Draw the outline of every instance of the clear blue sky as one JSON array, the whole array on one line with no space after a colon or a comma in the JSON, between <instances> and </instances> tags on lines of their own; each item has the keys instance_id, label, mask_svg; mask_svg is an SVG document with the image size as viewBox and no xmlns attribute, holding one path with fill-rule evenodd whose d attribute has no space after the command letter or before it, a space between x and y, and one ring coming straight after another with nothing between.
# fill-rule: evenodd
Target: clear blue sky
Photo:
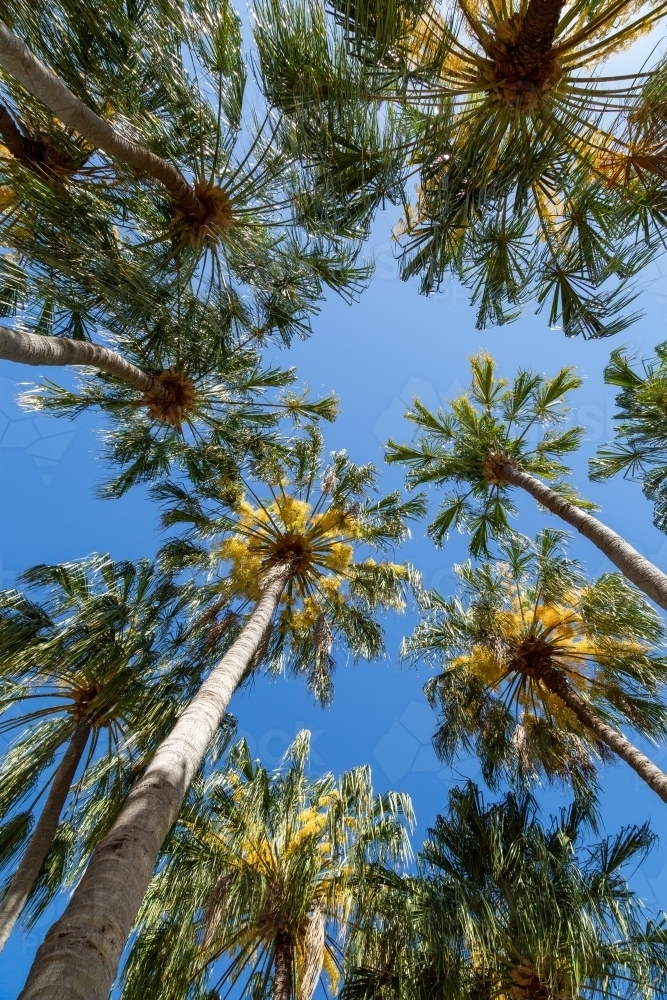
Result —
<instances>
[{"instance_id":1,"label":"clear blue sky","mask_svg":"<svg viewBox=\"0 0 667 1000\"><path fill-rule=\"evenodd\" d=\"M667 538L651 526L651 510L637 485L620 480L601 486L587 483L586 457L612 435L613 392L603 384L602 371L611 350L623 342L646 354L667 335L667 280L655 264L647 274L640 302L647 315L624 335L612 341L567 340L561 332L547 329L546 319L528 312L520 321L500 329L478 332L463 289L451 286L428 301L397 279L385 222L381 222L375 244L377 276L358 304L349 307L337 299L330 300L314 323L314 337L280 355L280 364L296 364L302 380L317 393L334 389L341 400L341 417L326 433L331 449L346 448L354 461L382 464L383 444L390 437L406 440L411 431L401 415L416 394L429 406L442 402L468 383L467 357L483 346L497 358L501 372L511 375L519 364L550 373L564 364L576 365L586 381L574 398L575 420L588 426L587 444L575 461L574 481L579 490L602 504L601 518L667 571ZM263 678L233 701L232 708L254 753L275 767L290 740L302 726L313 731L312 769L339 771L369 761L377 789L394 788L411 793L420 825L413 842L417 849L425 829L443 806L447 790L464 774L477 775L474 761L463 761L458 772L440 768L429 745L434 720L421 692L427 674L401 668L396 657L401 637L412 629L409 615L387 621L388 658L379 664L339 665L334 706L324 712L313 705L301 682ZM20 384L38 379L39 371L0 362L0 568L2 587L11 586L17 573L38 562L57 562L108 550L117 559L153 555L160 543L155 509L139 489L121 501L97 501L92 491L103 475L98 446L99 418L84 417L74 423L20 413L12 400ZM667 808L621 763L602 774L604 820L608 831L650 818L663 841L634 880L651 909L667 906ZM465 558L465 540L456 535L442 551L436 551L418 526L400 554L421 569L425 583L447 593L453 587L452 564ZM22 986L31 958L48 925L62 910L54 905L29 935L16 932L0 960L0 1000L13 1000ZM518 526L526 535L553 521L527 498ZM578 538L572 549L593 575L609 568L589 543ZM547 813L567 800L553 791L540 794ZM389 489L402 483L397 470L383 468L383 485ZM667 748L649 749L658 765L667 768Z\"/></svg>"}]
</instances>

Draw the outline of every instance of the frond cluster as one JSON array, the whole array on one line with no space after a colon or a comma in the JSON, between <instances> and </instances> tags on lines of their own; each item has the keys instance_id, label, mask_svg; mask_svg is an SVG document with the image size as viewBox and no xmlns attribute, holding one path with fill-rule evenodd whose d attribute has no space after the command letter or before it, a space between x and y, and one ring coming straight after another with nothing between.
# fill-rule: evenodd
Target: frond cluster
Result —
<instances>
[{"instance_id":1,"label":"frond cluster","mask_svg":"<svg viewBox=\"0 0 667 1000\"><path fill-rule=\"evenodd\" d=\"M622 472L626 478L636 478L641 481L645 495L654 502L654 524L663 531L667 528L667 495L665 489L665 479L667 475L667 344L663 343L655 347L656 358L642 362L642 371L633 366L634 359L621 349L614 350L605 371L605 382L620 389L615 401L617 406L615 440L599 448L597 454L589 463L591 479L604 480Z\"/></svg>"},{"instance_id":2,"label":"frond cluster","mask_svg":"<svg viewBox=\"0 0 667 1000\"><path fill-rule=\"evenodd\" d=\"M427 683L427 695L441 717L434 741L441 756L450 761L461 747L478 752L488 779L496 782L503 771L570 779L584 787L593 780L595 762L606 757L605 749L559 697L549 679L555 674L563 677L601 717L617 726L625 724L653 739L664 737L667 720L663 703L667 667L659 649L665 638L662 622L647 600L618 574L606 574L590 583L562 550L564 534L553 530L539 533L534 543L517 536L500 545L500 561L456 568L461 592L453 599L430 593L424 615L414 634L404 643L404 655L413 659L425 658L441 672Z\"/></svg>"},{"instance_id":3,"label":"frond cluster","mask_svg":"<svg viewBox=\"0 0 667 1000\"><path fill-rule=\"evenodd\" d=\"M311 735L303 730L288 750L281 768L272 774L251 758L245 740L230 749L228 768L213 775L194 790L165 852L165 863L154 878L139 919L139 935L125 970L123 1000L154 993L167 998L186 996L191 987L220 989L235 985L242 996L264 995L270 985L274 950L287 942L292 955L295 995L309 1000L322 973L335 990L341 973L341 947L354 922L357 888L371 862L404 864L411 856L406 832L414 819L408 797L393 793L383 796L373 792L367 766L343 773L337 780L331 774L309 779L306 769ZM229 961L219 977L215 964L223 956ZM313 934L313 923L320 923L320 934Z\"/></svg>"},{"instance_id":4,"label":"frond cluster","mask_svg":"<svg viewBox=\"0 0 667 1000\"><path fill-rule=\"evenodd\" d=\"M408 996L428 1000L444 996L459 1000L494 997L522 1000L530 998L624 997L652 997L664 987L665 922L646 922L640 898L629 888L628 875L654 843L648 828L631 826L590 846L588 832L595 827L595 813L580 803L543 822L534 799L528 793L507 792L498 802L487 804L474 783L450 791L445 813L436 817L418 857L418 873L408 876L385 868L377 874L372 895L348 947L348 968L341 996L346 1000L397 1000Z\"/></svg>"},{"instance_id":5,"label":"frond cluster","mask_svg":"<svg viewBox=\"0 0 667 1000\"><path fill-rule=\"evenodd\" d=\"M388 200L402 205L404 216L394 231L404 279L419 276L424 294L436 293L445 277L453 276L469 287L481 327L513 320L531 298L549 309L549 323L561 325L567 335L608 336L637 318L624 312L634 297L626 282L655 251L664 222L664 67L659 63L642 74L617 74L606 66L611 56L643 36L667 14L664 2L648 7L633 0L609 0L594 7L586 0L564 6L559 0L523 2L363 3L292 0L287 4L258 4L256 36L265 86L298 129L301 168L314 182L310 216L336 231L347 232L339 205L351 203L366 221ZM408 180L418 180L414 199Z\"/></svg>"},{"instance_id":6,"label":"frond cluster","mask_svg":"<svg viewBox=\"0 0 667 1000\"><path fill-rule=\"evenodd\" d=\"M530 370L521 370L512 383L496 376L495 361L484 353L471 358L472 381L468 392L450 402L450 411L433 413L416 400L406 416L420 431L412 445L387 444L386 461L406 466L408 487L430 482L440 486L452 482L458 487L446 497L428 530L436 544L442 544L451 530L457 528L470 534L470 550L473 555L488 554L489 539L501 537L510 530L509 519L516 512L503 471L507 465L533 474L549 482L551 487L579 506L592 509L594 505L580 497L562 477L569 471L560 458L578 449L583 431L580 427L566 427L569 412L565 402L567 394L581 385L581 378L570 368L564 368L551 379Z\"/></svg>"},{"instance_id":7,"label":"frond cluster","mask_svg":"<svg viewBox=\"0 0 667 1000\"><path fill-rule=\"evenodd\" d=\"M382 551L406 538L408 521L424 513L421 495L404 502L396 492L380 499L374 497L376 473L372 466L354 466L343 452L332 454L330 465L324 465L320 432L312 429L279 464L257 469L270 495L265 501L252 485L224 481L194 495L171 483L155 493L169 504L165 524L190 523L191 549L177 542L164 548L164 558L202 566L214 575L212 585L226 610L235 603L240 613L259 597L263 575L275 564L289 565L290 572L279 610L260 655L276 673L289 665L294 672L307 674L309 686L323 703L332 697L333 648L337 639L344 643L355 657L376 658L384 652L383 631L376 613L403 610L405 594L418 586L418 576L409 565L358 557L356 553ZM210 538L209 547L200 544Z\"/></svg>"}]
</instances>

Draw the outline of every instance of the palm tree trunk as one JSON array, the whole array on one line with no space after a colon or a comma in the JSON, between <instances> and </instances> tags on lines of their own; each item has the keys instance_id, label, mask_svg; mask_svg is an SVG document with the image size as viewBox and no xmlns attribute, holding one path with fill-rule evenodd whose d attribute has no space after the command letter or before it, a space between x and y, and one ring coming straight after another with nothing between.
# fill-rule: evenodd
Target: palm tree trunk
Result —
<instances>
[{"instance_id":1,"label":"palm tree trunk","mask_svg":"<svg viewBox=\"0 0 667 1000\"><path fill-rule=\"evenodd\" d=\"M659 796L663 801L667 803L667 775L662 771L617 730L603 721L576 692L566 677L554 667L546 666L539 671L539 678L550 691L566 704L583 725L595 734L597 738L628 764Z\"/></svg>"},{"instance_id":2,"label":"palm tree trunk","mask_svg":"<svg viewBox=\"0 0 667 1000\"><path fill-rule=\"evenodd\" d=\"M272 1000L292 1000L294 949L293 942L289 934L279 932L274 941L274 975L272 995Z\"/></svg>"},{"instance_id":3,"label":"palm tree trunk","mask_svg":"<svg viewBox=\"0 0 667 1000\"><path fill-rule=\"evenodd\" d=\"M530 0L518 35L513 47L513 59L518 76L526 76L538 67L540 60L552 49L562 9L566 0Z\"/></svg>"},{"instance_id":4,"label":"palm tree trunk","mask_svg":"<svg viewBox=\"0 0 667 1000\"><path fill-rule=\"evenodd\" d=\"M18 867L0 904L0 950L4 947L20 914L52 844L59 820L90 733L90 724L81 722L74 732L66 752L56 771L43 809Z\"/></svg>"},{"instance_id":5,"label":"palm tree trunk","mask_svg":"<svg viewBox=\"0 0 667 1000\"><path fill-rule=\"evenodd\" d=\"M169 392L163 383L109 349L86 341L58 337L38 335L0 326L0 359L36 366L41 365L51 366L84 365L105 371L158 399L166 398Z\"/></svg>"},{"instance_id":6,"label":"palm tree trunk","mask_svg":"<svg viewBox=\"0 0 667 1000\"><path fill-rule=\"evenodd\" d=\"M191 213L195 215L203 209L192 188L177 168L142 146L123 137L68 90L52 71L38 60L25 45L4 23L0 22L0 65L27 90L41 101L68 127L76 131L95 147L101 149L111 157L126 164L142 174L153 177L162 183L178 203Z\"/></svg>"},{"instance_id":7,"label":"palm tree trunk","mask_svg":"<svg viewBox=\"0 0 667 1000\"><path fill-rule=\"evenodd\" d=\"M325 921L324 910L318 901L308 918L308 924L303 943L303 964L299 970L298 993L297 1000L312 1000L316 988L322 972L325 947Z\"/></svg>"},{"instance_id":8,"label":"palm tree trunk","mask_svg":"<svg viewBox=\"0 0 667 1000\"><path fill-rule=\"evenodd\" d=\"M279 563L265 575L262 594L238 638L207 678L168 736L159 747L147 770L131 791L109 834L95 849L85 873L61 918L51 927L36 957L19 1000L107 1000L118 969L121 954L149 883L161 845L175 821L187 791L204 758L209 745L277 607L291 570L291 563Z\"/></svg>"},{"instance_id":9,"label":"palm tree trunk","mask_svg":"<svg viewBox=\"0 0 667 1000\"><path fill-rule=\"evenodd\" d=\"M575 528L595 545L625 576L661 607L667 611L667 576L639 553L620 536L593 516L577 507L565 498L533 476L517 468L510 459L497 467L505 481L526 491L551 512Z\"/></svg>"}]
</instances>

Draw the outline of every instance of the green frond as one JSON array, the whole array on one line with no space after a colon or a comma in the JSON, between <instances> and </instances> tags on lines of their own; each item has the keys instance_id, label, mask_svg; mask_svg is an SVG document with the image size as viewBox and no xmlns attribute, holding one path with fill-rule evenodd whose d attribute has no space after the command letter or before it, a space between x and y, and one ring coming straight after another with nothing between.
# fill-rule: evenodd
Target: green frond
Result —
<instances>
[{"instance_id":1,"label":"green frond","mask_svg":"<svg viewBox=\"0 0 667 1000\"><path fill-rule=\"evenodd\" d=\"M570 782L580 792L595 782L595 764L609 756L592 729L585 726L541 675L530 668L531 643L545 642L542 650L549 663L603 720L616 728L626 724L649 738L660 739L667 723L663 700L665 677L664 659L660 654L665 626L647 599L619 574L606 574L589 583L578 565L566 556L563 531L540 531L534 542L512 534L500 545L499 558L476 567L470 563L455 569L459 582L457 597L444 599L434 592L421 599L422 615L414 634L403 642L402 656L413 661L424 660L438 671L424 689L439 718L433 743L439 755L450 763L462 752L476 752L486 781L494 785L509 774L523 782L546 779Z\"/></svg>"},{"instance_id":2,"label":"green frond","mask_svg":"<svg viewBox=\"0 0 667 1000\"><path fill-rule=\"evenodd\" d=\"M437 546L442 546L453 529L469 534L471 553L488 556L490 541L508 536L511 532L510 521L519 514L512 500L512 487L493 473L493 464L499 457L548 482L553 489L584 509L595 509L594 505L578 495L563 478L570 470L560 459L579 448L584 428L559 429L569 418L568 394L582 385L582 378L572 368L564 368L550 379L536 372L521 369L512 382L497 376L493 359L484 351L471 359L471 384L466 393L450 401L448 410L432 413L417 399L405 416L418 427L418 435L410 446L390 441L386 447L385 460L406 466L406 484L409 489L428 483L441 487L451 483L455 488L445 497L427 531Z\"/></svg>"},{"instance_id":3,"label":"green frond","mask_svg":"<svg viewBox=\"0 0 667 1000\"><path fill-rule=\"evenodd\" d=\"M330 773L314 779L307 776L311 734L302 730L288 749L279 768L271 773L251 757L247 743L241 740L230 749L227 766L195 784L166 846L144 902L123 978L123 1000L154 993L166 998L189 996L191 990L235 988L245 997L264 995L271 976L277 939L287 936L295 950L294 974L298 985L304 957L299 951L313 915L322 914L326 937L353 930L362 886L372 883L372 865L387 863L403 865L411 858L407 833L413 820L410 800L404 795L374 793L368 767L355 768L336 779Z\"/></svg>"}]
</instances>

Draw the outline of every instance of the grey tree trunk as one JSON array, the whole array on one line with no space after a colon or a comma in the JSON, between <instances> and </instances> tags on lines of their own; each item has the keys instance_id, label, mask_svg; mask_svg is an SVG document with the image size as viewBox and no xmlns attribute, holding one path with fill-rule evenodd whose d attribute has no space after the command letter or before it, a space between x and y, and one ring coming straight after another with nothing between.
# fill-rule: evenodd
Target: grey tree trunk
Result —
<instances>
[{"instance_id":1,"label":"grey tree trunk","mask_svg":"<svg viewBox=\"0 0 667 1000\"><path fill-rule=\"evenodd\" d=\"M548 486L530 474L516 468L509 460L502 468L502 476L509 483L523 489L551 512L575 528L609 558L612 563L632 582L663 609L667 610L667 576L616 533L590 514L577 507Z\"/></svg>"},{"instance_id":2,"label":"grey tree trunk","mask_svg":"<svg viewBox=\"0 0 667 1000\"><path fill-rule=\"evenodd\" d=\"M274 943L274 974L272 994L272 1000L292 1000L294 951L293 941L287 933L277 933Z\"/></svg>"},{"instance_id":3,"label":"grey tree trunk","mask_svg":"<svg viewBox=\"0 0 667 1000\"><path fill-rule=\"evenodd\" d=\"M192 188L177 168L142 146L125 138L70 92L51 70L39 61L26 46L4 23L0 22L0 65L27 90L41 101L67 126L77 132L95 147L143 174L154 177L166 187L175 199L189 211L196 214L202 208Z\"/></svg>"},{"instance_id":4,"label":"grey tree trunk","mask_svg":"<svg viewBox=\"0 0 667 1000\"><path fill-rule=\"evenodd\" d=\"M36 366L42 365L49 366L84 365L105 371L145 392L149 393L156 398L166 398L169 390L157 379L123 358L115 352L105 347L88 342L59 337L36 335L6 327L0 325L0 359Z\"/></svg>"},{"instance_id":5,"label":"grey tree trunk","mask_svg":"<svg viewBox=\"0 0 667 1000\"><path fill-rule=\"evenodd\" d=\"M16 871L0 904L0 950L4 947L20 914L52 844L59 820L90 733L90 725L82 722L75 730L65 754L57 768L43 809Z\"/></svg>"},{"instance_id":6,"label":"grey tree trunk","mask_svg":"<svg viewBox=\"0 0 667 1000\"><path fill-rule=\"evenodd\" d=\"M518 73L526 76L539 66L540 60L552 49L562 9L565 5L565 0L530 0L519 34L514 45L514 59Z\"/></svg>"},{"instance_id":7,"label":"grey tree trunk","mask_svg":"<svg viewBox=\"0 0 667 1000\"><path fill-rule=\"evenodd\" d=\"M130 793L108 836L96 847L86 871L63 915L50 929L36 957L19 1000L108 1000L124 947L147 888L164 838L174 823L185 796L205 756L208 747L276 609L290 573L289 562L274 566L265 576L262 595L238 638L207 678L166 739L162 742L148 768Z\"/></svg>"},{"instance_id":8,"label":"grey tree trunk","mask_svg":"<svg viewBox=\"0 0 667 1000\"><path fill-rule=\"evenodd\" d=\"M594 710L590 708L574 689L566 677L553 667L547 667L540 671L539 676L544 685L566 704L584 726L594 733L599 739L630 766L659 796L663 801L667 803L667 775L660 769L617 730L602 720Z\"/></svg>"}]
</instances>

